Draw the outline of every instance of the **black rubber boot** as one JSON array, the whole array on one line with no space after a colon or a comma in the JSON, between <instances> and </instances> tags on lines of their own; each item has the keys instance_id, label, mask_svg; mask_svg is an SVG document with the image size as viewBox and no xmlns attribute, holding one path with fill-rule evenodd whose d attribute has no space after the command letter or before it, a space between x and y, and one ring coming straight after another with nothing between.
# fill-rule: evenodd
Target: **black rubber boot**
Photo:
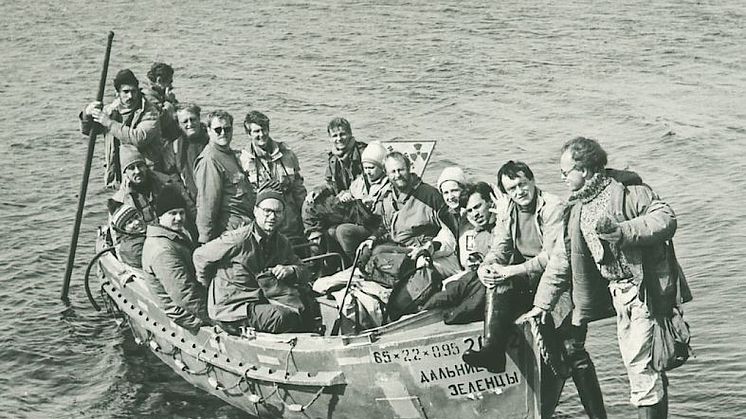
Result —
<instances>
[{"instance_id":1,"label":"black rubber boot","mask_svg":"<svg viewBox=\"0 0 746 419\"><path fill-rule=\"evenodd\" d=\"M518 314L514 308L516 299L514 290L510 289L506 292L498 292L489 289L486 294L483 348L479 351L466 350L461 359L470 366L485 368L492 373L503 373L506 368L506 356L505 352L507 341L514 329L513 322Z\"/></svg>"},{"instance_id":2,"label":"black rubber boot","mask_svg":"<svg viewBox=\"0 0 746 419\"><path fill-rule=\"evenodd\" d=\"M603 397L598 380L595 368L589 357L585 363L574 368L572 372L572 377L576 387L585 411L590 419L607 419L604 404Z\"/></svg>"},{"instance_id":3,"label":"black rubber boot","mask_svg":"<svg viewBox=\"0 0 746 419\"><path fill-rule=\"evenodd\" d=\"M638 417L641 419L667 419L668 413L668 401L667 386L664 378L664 393L663 397L657 404L650 406L642 406L638 407Z\"/></svg>"}]
</instances>

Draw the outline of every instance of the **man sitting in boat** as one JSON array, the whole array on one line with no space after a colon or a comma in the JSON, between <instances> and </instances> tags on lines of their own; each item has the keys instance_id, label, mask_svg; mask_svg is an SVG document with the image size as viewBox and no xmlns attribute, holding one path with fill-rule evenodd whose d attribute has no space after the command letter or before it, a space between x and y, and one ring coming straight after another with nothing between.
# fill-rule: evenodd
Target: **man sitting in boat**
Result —
<instances>
[{"instance_id":1,"label":"man sitting in boat","mask_svg":"<svg viewBox=\"0 0 746 419\"><path fill-rule=\"evenodd\" d=\"M148 285L169 318L186 329L196 331L200 326L210 324L207 312L206 290L204 286L197 281L192 259L194 244L190 234L185 228L186 216L186 202L180 191L172 186L163 189L156 199L155 211L158 217L158 225L148 225L142 256L142 270L154 276L147 278Z\"/></svg>"},{"instance_id":2,"label":"man sitting in boat","mask_svg":"<svg viewBox=\"0 0 746 419\"><path fill-rule=\"evenodd\" d=\"M121 165L118 151L119 145L133 145L147 159L149 167L158 169L161 164L161 130L158 110L144 98L139 89L139 81L129 69L125 69L118 72L114 79L114 85L116 92L116 99L110 104L105 107L98 101L91 102L80 115L82 133L88 135L92 128L103 130L105 134L105 149L106 163L105 184L106 188L115 188L122 180L122 172L125 168Z\"/></svg>"},{"instance_id":3,"label":"man sitting in boat","mask_svg":"<svg viewBox=\"0 0 746 419\"><path fill-rule=\"evenodd\" d=\"M477 182L466 187L462 194L461 200L464 204L465 209L464 213L469 225L464 227L463 231L459 238L458 253L460 264L468 270L456 274L444 280L444 289L433 296L424 307L426 309L443 308L443 319L446 324L464 324L484 319L485 288L477 277L476 271L489 251L492 244L492 236L496 223L496 216L494 212L496 199L492 187L484 182Z\"/></svg>"},{"instance_id":4,"label":"man sitting in boat","mask_svg":"<svg viewBox=\"0 0 746 419\"><path fill-rule=\"evenodd\" d=\"M255 189L268 182L275 181L279 184L285 198L286 205L280 232L288 236L303 236L303 227L301 219L301 208L307 193L301 173L297 156L285 143L276 141L270 137L270 118L258 111L252 111L247 114L243 123L244 128L250 140L249 146L240 151L240 159L242 167Z\"/></svg>"},{"instance_id":5,"label":"man sitting in boat","mask_svg":"<svg viewBox=\"0 0 746 419\"><path fill-rule=\"evenodd\" d=\"M306 236L311 244L322 248L322 239L327 241L327 248L336 249L336 241L334 235L328 235L314 222L313 215L309 216L305 215L310 211L311 212L317 198L325 191L335 195L342 201L348 200L350 195L350 187L354 179L362 175L363 171L361 158L363 150L367 147L366 143L357 141L353 135L350 123L345 118L335 117L327 124L327 131L329 135L330 149L327 158L327 163L325 171L325 184L309 192L303 205L303 218Z\"/></svg>"},{"instance_id":6,"label":"man sitting in boat","mask_svg":"<svg viewBox=\"0 0 746 419\"><path fill-rule=\"evenodd\" d=\"M234 151L230 148L233 132L233 116L226 111L218 110L207 115L209 142L195 162L195 181L197 188L197 226L199 243L205 243L216 238L225 231L235 229L252 221L255 196L255 190L247 178Z\"/></svg>"},{"instance_id":7,"label":"man sitting in boat","mask_svg":"<svg viewBox=\"0 0 746 419\"><path fill-rule=\"evenodd\" d=\"M179 103L176 108L176 116L179 126L180 133L179 137L170 144L169 153L164 152L164 160L170 158L180 176L192 200L196 203L197 195L197 187L195 181L194 167L196 159L201 153L209 141L206 124L201 123L201 109L198 105L190 103Z\"/></svg>"},{"instance_id":8,"label":"man sitting in boat","mask_svg":"<svg viewBox=\"0 0 746 419\"><path fill-rule=\"evenodd\" d=\"M123 177L119 190L112 196L111 200L136 208L146 224L157 224L157 215L155 211L155 200L162 189L167 185L171 185L181 191L187 203L188 225L192 227L196 210L183 184L159 172L151 170L146 163L146 159L140 154L136 148L130 145L121 145L119 155L123 170Z\"/></svg>"},{"instance_id":9,"label":"man sitting in boat","mask_svg":"<svg viewBox=\"0 0 746 419\"><path fill-rule=\"evenodd\" d=\"M373 215L377 207L381 205L381 197L389 189L390 185L384 167L384 159L387 153L386 148L379 142L372 142L361 152L361 160L363 173L353 180L348 191L344 191L338 195L334 195L330 189L325 189L316 199L313 205L305 205L304 210L304 221L307 231L311 232L310 238L314 241L323 234L331 239L331 249L337 249L337 245L342 251L347 260L347 266L352 262L357 247L378 228L380 217Z\"/></svg>"},{"instance_id":10,"label":"man sitting in boat","mask_svg":"<svg viewBox=\"0 0 746 419\"><path fill-rule=\"evenodd\" d=\"M281 191L266 186L258 192L254 209L255 220L247 225L225 233L218 238L198 248L193 255L198 280L208 287L208 310L210 318L218 322L229 334L240 334L241 327L249 327L261 332L280 333L309 330L314 308L305 292L309 274L293 251L287 238L278 232L284 212L285 198Z\"/></svg>"}]
</instances>

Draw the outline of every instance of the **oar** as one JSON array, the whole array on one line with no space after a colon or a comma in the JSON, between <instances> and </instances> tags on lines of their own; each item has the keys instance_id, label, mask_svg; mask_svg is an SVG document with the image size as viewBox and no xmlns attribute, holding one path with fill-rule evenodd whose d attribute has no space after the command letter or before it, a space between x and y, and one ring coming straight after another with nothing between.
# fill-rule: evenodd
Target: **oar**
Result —
<instances>
[{"instance_id":1,"label":"oar","mask_svg":"<svg viewBox=\"0 0 746 419\"><path fill-rule=\"evenodd\" d=\"M80 190L77 211L70 245L69 254L61 294L62 301L69 305L68 295L71 276L75 258L78 238L83 212L87 191L89 177L90 173L96 138L96 131L95 127L91 127L89 137L87 153ZM110 31L108 35L107 46L105 54L101 76L97 94L97 101L102 102L104 93L114 32Z\"/></svg>"},{"instance_id":2,"label":"oar","mask_svg":"<svg viewBox=\"0 0 746 419\"><path fill-rule=\"evenodd\" d=\"M340 330L342 319L342 315L344 308L344 304L350 290L352 281L354 276L358 261L362 251L358 250L355 255L354 260L352 264L350 276L347 281L344 294L339 307L337 317L332 327L331 335L333 336L338 334Z\"/></svg>"}]
</instances>

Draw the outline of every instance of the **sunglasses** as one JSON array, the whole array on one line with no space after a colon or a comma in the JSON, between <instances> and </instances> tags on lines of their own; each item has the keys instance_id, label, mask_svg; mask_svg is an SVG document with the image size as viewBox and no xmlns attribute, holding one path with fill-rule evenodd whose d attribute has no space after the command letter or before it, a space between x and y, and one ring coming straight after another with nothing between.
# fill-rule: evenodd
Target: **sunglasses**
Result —
<instances>
[{"instance_id":1,"label":"sunglasses","mask_svg":"<svg viewBox=\"0 0 746 419\"><path fill-rule=\"evenodd\" d=\"M232 132L233 127L231 126L220 126L212 128L214 132L218 135L222 135L224 131L226 134Z\"/></svg>"}]
</instances>

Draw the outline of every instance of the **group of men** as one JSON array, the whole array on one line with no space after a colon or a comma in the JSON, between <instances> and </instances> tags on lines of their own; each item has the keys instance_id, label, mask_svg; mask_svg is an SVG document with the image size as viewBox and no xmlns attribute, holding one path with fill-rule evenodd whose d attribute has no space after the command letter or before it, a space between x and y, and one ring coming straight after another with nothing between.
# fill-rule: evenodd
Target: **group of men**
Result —
<instances>
[{"instance_id":1,"label":"group of men","mask_svg":"<svg viewBox=\"0 0 746 419\"><path fill-rule=\"evenodd\" d=\"M209 113L203 125L199 105L178 103L173 93L173 68L157 62L148 73L149 86L143 89L131 70L121 70L115 77L116 100L106 106L94 101L80 114L83 133L95 128L104 135L106 147L106 186L118 188L109 204L114 241L120 246L130 234L143 239L141 267L153 275L152 287L173 319L190 330L205 324L218 324L230 333L240 333L243 327L275 333L313 330L317 308L307 289L309 274L294 251L288 236L305 238L312 247L339 251L349 262L366 249L393 244L406 249L413 260L430 264L440 277L463 282L459 273L471 270L478 283L484 298L485 342L483 350L464 353L464 362L496 372L505 371L505 344L515 322L534 317L556 324L584 409L590 418L607 417L594 366L584 347L588 323L617 313L619 346L630 381L632 403L639 408L641 418L667 417L667 380L664 372L652 369L652 337L656 316L666 316L679 301L668 292L682 280L667 246L677 227L674 212L635 173L606 170L607 154L595 140L579 137L564 143L560 159L561 176L572 192L567 202L538 188L532 171L526 163L509 161L498 170L496 189L484 182L470 183L458 167L445 168L434 188L416 175L407 156L376 143L357 142L347 119L334 117L327 127L331 147L326 159L325 184L307 191L297 157L289 146L270 137L270 119L258 110L249 112L242 123L250 145L239 151L233 149L234 117L221 109ZM645 285L643 279L660 284L658 295Z\"/></svg>"}]
</instances>

